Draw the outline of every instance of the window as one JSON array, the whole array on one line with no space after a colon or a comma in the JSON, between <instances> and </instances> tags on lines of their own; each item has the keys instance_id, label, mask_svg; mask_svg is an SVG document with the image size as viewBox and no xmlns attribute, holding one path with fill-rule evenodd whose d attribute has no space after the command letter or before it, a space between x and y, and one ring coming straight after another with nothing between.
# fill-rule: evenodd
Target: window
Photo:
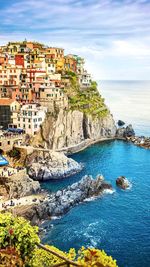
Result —
<instances>
[{"instance_id":1,"label":"window","mask_svg":"<svg viewBox=\"0 0 150 267\"><path fill-rule=\"evenodd\" d=\"M18 124L18 127L20 127L20 124ZM20 120L20 119L19 118L19 120Z\"/></svg>"},{"instance_id":2,"label":"window","mask_svg":"<svg viewBox=\"0 0 150 267\"><path fill-rule=\"evenodd\" d=\"M32 119L28 119L29 124L31 120Z\"/></svg>"},{"instance_id":3,"label":"window","mask_svg":"<svg viewBox=\"0 0 150 267\"><path fill-rule=\"evenodd\" d=\"M2 146L2 143L0 141L0 146Z\"/></svg>"},{"instance_id":4,"label":"window","mask_svg":"<svg viewBox=\"0 0 150 267\"><path fill-rule=\"evenodd\" d=\"M10 141L6 142L9 144L7 145L10 145Z\"/></svg>"},{"instance_id":5,"label":"window","mask_svg":"<svg viewBox=\"0 0 150 267\"><path fill-rule=\"evenodd\" d=\"M31 125L29 125L28 128L31 129Z\"/></svg>"},{"instance_id":6,"label":"window","mask_svg":"<svg viewBox=\"0 0 150 267\"><path fill-rule=\"evenodd\" d=\"M23 128L25 129L25 124L23 124Z\"/></svg>"},{"instance_id":7,"label":"window","mask_svg":"<svg viewBox=\"0 0 150 267\"><path fill-rule=\"evenodd\" d=\"M25 118L23 118L23 122L25 122Z\"/></svg>"}]
</instances>

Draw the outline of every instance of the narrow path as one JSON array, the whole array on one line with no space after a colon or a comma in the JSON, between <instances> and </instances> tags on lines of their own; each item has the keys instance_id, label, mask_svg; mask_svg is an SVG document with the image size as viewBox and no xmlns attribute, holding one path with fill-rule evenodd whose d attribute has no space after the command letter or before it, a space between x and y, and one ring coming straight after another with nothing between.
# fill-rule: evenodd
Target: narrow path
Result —
<instances>
[{"instance_id":1,"label":"narrow path","mask_svg":"<svg viewBox=\"0 0 150 267\"><path fill-rule=\"evenodd\" d=\"M36 204L34 203L38 204L41 202L39 201L46 200L47 196L46 193L41 193L36 195L31 195L19 198L18 199L14 198L10 200L11 199L7 200L1 199L0 202L0 211L4 210L8 208L10 209L10 208L12 209L18 206L24 206L34 204ZM10 204L13 203L13 205Z\"/></svg>"}]
</instances>

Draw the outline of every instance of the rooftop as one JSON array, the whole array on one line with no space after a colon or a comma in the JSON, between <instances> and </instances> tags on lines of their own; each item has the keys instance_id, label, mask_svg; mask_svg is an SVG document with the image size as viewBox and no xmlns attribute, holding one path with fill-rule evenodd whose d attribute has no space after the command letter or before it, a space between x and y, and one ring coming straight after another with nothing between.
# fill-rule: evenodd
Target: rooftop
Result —
<instances>
[{"instance_id":1,"label":"rooftop","mask_svg":"<svg viewBox=\"0 0 150 267\"><path fill-rule=\"evenodd\" d=\"M9 98L1 98L0 101L0 106L6 106L10 105L14 102L18 102L14 100Z\"/></svg>"}]
</instances>

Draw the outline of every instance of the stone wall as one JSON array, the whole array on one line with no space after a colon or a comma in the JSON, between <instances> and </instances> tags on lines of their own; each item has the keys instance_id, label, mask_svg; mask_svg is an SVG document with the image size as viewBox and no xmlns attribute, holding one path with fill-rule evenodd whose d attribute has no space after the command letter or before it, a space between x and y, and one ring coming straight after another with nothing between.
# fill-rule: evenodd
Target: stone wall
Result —
<instances>
[{"instance_id":1,"label":"stone wall","mask_svg":"<svg viewBox=\"0 0 150 267\"><path fill-rule=\"evenodd\" d=\"M0 149L4 151L5 152L6 152L12 149L15 143L16 144L20 144L22 141L24 136L22 135L17 136L19 135L12 137L0 137Z\"/></svg>"}]
</instances>

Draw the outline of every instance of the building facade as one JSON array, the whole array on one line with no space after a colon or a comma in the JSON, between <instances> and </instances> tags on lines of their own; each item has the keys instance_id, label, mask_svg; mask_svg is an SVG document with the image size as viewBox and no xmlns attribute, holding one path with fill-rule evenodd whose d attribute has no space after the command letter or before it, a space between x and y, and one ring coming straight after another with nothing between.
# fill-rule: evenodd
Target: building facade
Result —
<instances>
[{"instance_id":1,"label":"building facade","mask_svg":"<svg viewBox=\"0 0 150 267\"><path fill-rule=\"evenodd\" d=\"M39 131L40 127L44 120L46 115L47 109L46 107L41 107L40 105L34 104L26 104L22 106L19 114L18 115L18 128L20 128L24 130L26 134L32 135L36 134L37 131Z\"/></svg>"},{"instance_id":2,"label":"building facade","mask_svg":"<svg viewBox=\"0 0 150 267\"><path fill-rule=\"evenodd\" d=\"M3 128L3 129L7 129L11 123L12 124L13 124L17 122L17 115L20 109L20 104L16 101L12 99L7 98L3 98L1 99L0 100L0 126L4 127Z\"/></svg>"}]
</instances>

